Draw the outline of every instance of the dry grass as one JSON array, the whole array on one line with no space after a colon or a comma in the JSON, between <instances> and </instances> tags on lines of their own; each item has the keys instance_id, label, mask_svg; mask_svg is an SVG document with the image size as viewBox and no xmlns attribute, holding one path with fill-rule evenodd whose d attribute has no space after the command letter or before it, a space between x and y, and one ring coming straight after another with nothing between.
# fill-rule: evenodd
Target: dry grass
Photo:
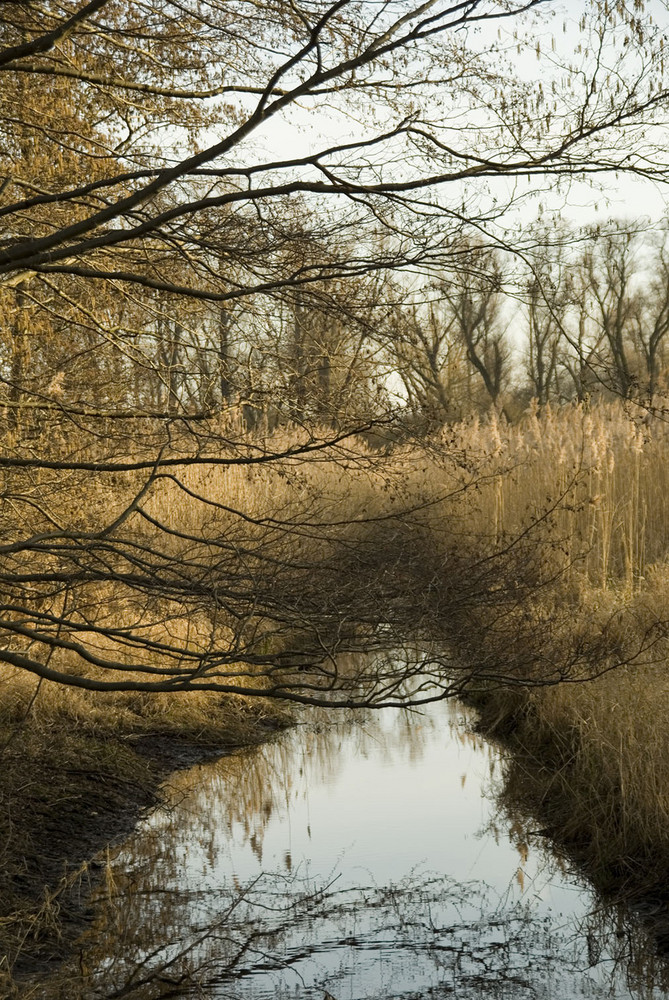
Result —
<instances>
[{"instance_id":1,"label":"dry grass","mask_svg":"<svg viewBox=\"0 0 669 1000\"><path fill-rule=\"evenodd\" d=\"M574 406L527 415L517 426L474 417L446 430L426 447L411 443L379 455L357 440L313 454L260 465L178 466L160 472L122 526L123 539L159 552L161 572L177 567L182 593L149 593L120 579L21 594L25 608L69 616L68 637L121 667L169 667L214 650L230 656L228 675L234 685L238 667L233 654L269 654L308 641L308 628L299 629L299 609L289 622L270 614L272 601L293 603L323 623L329 613L352 619L357 604L371 620L383 621L391 604L398 623L418 622L423 635L447 635L486 669L500 656L512 665L518 680L530 680L537 669L554 679L591 670L631 656L644 644L650 618L631 620L629 601L644 593L661 615L669 492L669 433L661 421L649 425L617 403L590 408ZM100 529L131 504L146 480L138 474L40 474L5 475L5 498L0 515L0 528L6 540L65 524L89 533ZM246 441L237 428L237 444L225 445L225 428L211 427L202 453L252 456L259 445L273 453L289 450L300 438L300 430L281 429L262 442ZM70 673L95 671L70 649L52 654L50 664ZM8 571L57 564L58 557L31 551L16 556ZM163 708L152 709L150 700L136 695L126 700L161 719ZM172 441L169 454L185 454L194 443L186 437ZM31 649L31 639L12 636L13 648ZM162 653L154 644L163 640L184 654ZM147 430L145 452L149 455L152 436ZM128 453L130 440L116 449Z\"/></svg>"},{"instance_id":2,"label":"dry grass","mask_svg":"<svg viewBox=\"0 0 669 1000\"><path fill-rule=\"evenodd\" d=\"M511 704L493 695L483 711L483 731L503 733L503 740L512 753L508 759L502 801L507 810L535 816L535 827L543 827L589 875L600 889L633 899L649 895L665 899L669 870L669 733L666 722L669 705L669 685L664 664L631 669L621 668L585 685L529 692Z\"/></svg>"},{"instance_id":3,"label":"dry grass","mask_svg":"<svg viewBox=\"0 0 669 1000\"><path fill-rule=\"evenodd\" d=\"M662 721L669 716L666 611L669 601L669 429L660 420L649 424L617 403L528 414L517 426L476 418L448 428L428 445L406 444L379 455L358 440L310 457L254 466L180 466L157 478L122 528L128 539L158 546L162 555L207 580L215 573L239 601L258 592L303 599L351 616L356 600L371 622L382 621L391 604L399 627L446 639L476 674L471 694L483 704L489 728L513 730L518 749L550 763L550 800L555 802L554 823L567 841L583 839L610 856L669 849L669 736ZM0 684L0 726L9 734L28 713L36 737L72 729L89 738L179 732L208 743L250 740L268 707L206 694L87 693L45 684L32 705L36 679L3 666ZM214 612L202 600L145 595L117 580L67 590L70 638L84 641L100 655L141 668L160 664L160 655L109 634L109 627L149 640L166 640L185 651L280 650L305 638L258 610L235 619L233 606L223 600ZM128 507L145 481L139 474L5 474L0 530L5 541L66 524L91 533ZM595 681L526 691L518 686L539 679L575 681L619 665ZM264 443L277 452L294 445L299 431L281 430ZM52 662L72 672L93 670L68 651L54 655ZM35 595L35 608L58 613L64 592ZM14 569L54 558L31 553L15 558ZM172 444L175 455L188 452L188 440ZM118 445L118 454L132 454L129 440ZM495 674L507 682L506 688L487 683ZM212 430L211 453L221 447Z\"/></svg>"},{"instance_id":4,"label":"dry grass","mask_svg":"<svg viewBox=\"0 0 669 1000\"><path fill-rule=\"evenodd\" d=\"M543 581L561 571L553 584L542 586L509 613L498 629L479 629L475 641L479 656L509 664L515 657L535 667L538 676L549 676L550 664L565 668L568 682L602 671L596 680L523 690L474 687L473 698L481 705L483 731L501 734L512 748L506 794L507 803L535 811L540 821L585 866L602 887L658 891L669 871L669 629L669 534L669 430L663 422L644 423L613 403L588 411L578 406L531 417L517 427L488 429L499 441L494 460L514 470L489 486L476 515L502 539L515 537L531 517L550 511L545 523Z\"/></svg>"},{"instance_id":5,"label":"dry grass","mask_svg":"<svg viewBox=\"0 0 669 1000\"><path fill-rule=\"evenodd\" d=\"M474 530L500 540L512 537L532 520L550 513L551 532L563 542L562 565L573 585L580 581L605 590L610 586L640 589L649 566L665 560L668 548L666 526L669 509L669 425L659 419L647 424L643 413L633 413L618 403L602 404L592 408L576 405L530 414L513 427L494 420L466 422L449 431L450 440L462 452L467 454L480 473L490 477L483 488L484 500L472 508L475 519Z\"/></svg>"}]
</instances>

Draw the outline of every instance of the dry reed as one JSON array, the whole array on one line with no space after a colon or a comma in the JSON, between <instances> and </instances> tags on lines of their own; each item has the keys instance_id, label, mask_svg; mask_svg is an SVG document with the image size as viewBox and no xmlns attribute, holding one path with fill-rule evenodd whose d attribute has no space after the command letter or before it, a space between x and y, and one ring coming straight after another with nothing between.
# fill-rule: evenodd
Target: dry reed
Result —
<instances>
[{"instance_id":1,"label":"dry reed","mask_svg":"<svg viewBox=\"0 0 669 1000\"><path fill-rule=\"evenodd\" d=\"M661 420L649 422L619 403L531 411L517 425L475 417L445 429L436 441L403 444L381 455L357 440L312 455L253 465L182 465L160 473L122 527L128 537L157 544L164 557L231 580L246 573L249 588L318 587L319 573L359 574L360 604L377 599L373 587L394 577L393 601L401 594L411 618L444 637L485 670L522 684L541 679L575 681L626 663L588 685L570 684L527 694L477 687L499 727L512 717L524 741L533 730L538 755L549 745L579 762L567 772L556 757L556 769L582 790L583 802L602 799L599 817L618 816L621 851L661 836L668 817L669 751L661 720L669 711L669 691L663 676L667 655L664 621L668 595L669 430ZM244 640L247 649L278 648L295 637L260 614L244 618L244 633L223 606L213 615L196 601L140 598L120 582L84 585L68 595L72 637L90 643L100 653L140 667L156 662L154 651L142 653L108 632L111 627L153 639L166 636L183 650L232 650ZM129 506L145 481L137 474L5 474L0 526L5 541L66 525L94 533ZM224 703L203 695L64 695L47 684L30 711L47 726L49 717L93 730L145 732L184 729L214 737L223 712L235 713L235 698ZM0 720L12 726L27 709L35 681L4 667L0 692ZM274 452L293 448L301 432L283 428L259 444ZM62 595L41 598L41 609L57 612ZM67 652L59 664L72 671L84 668ZM229 455L251 454L256 442L241 442ZM189 441L173 441L171 454L187 454ZM76 626L95 625L97 638ZM573 826L588 824L571 811ZM210 454L220 445L212 430ZM335 592L323 587L324 605ZM367 564L354 556L364 548ZM371 608L382 620L383 605Z\"/></svg>"}]
</instances>

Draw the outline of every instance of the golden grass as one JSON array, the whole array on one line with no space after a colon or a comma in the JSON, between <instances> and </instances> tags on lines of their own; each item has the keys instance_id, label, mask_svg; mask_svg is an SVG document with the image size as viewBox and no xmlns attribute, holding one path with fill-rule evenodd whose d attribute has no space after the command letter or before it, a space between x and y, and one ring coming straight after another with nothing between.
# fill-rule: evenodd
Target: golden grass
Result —
<instances>
[{"instance_id":1,"label":"golden grass","mask_svg":"<svg viewBox=\"0 0 669 1000\"><path fill-rule=\"evenodd\" d=\"M618 403L601 403L591 409L581 404L529 414L512 427L493 418L481 423L477 418L449 430L449 437L454 446L469 457L481 474L491 477L482 489L484 500L472 508L475 529L483 536L509 539L536 517L550 511L553 536L563 542L561 564L572 580L578 577L599 588L622 584L632 590L642 586L647 567L667 557L666 527L669 510L669 426L660 419L647 423L643 412L634 412Z\"/></svg>"},{"instance_id":2,"label":"golden grass","mask_svg":"<svg viewBox=\"0 0 669 1000\"><path fill-rule=\"evenodd\" d=\"M71 588L48 596L37 594L39 610L58 615L67 599L70 636L119 664L160 665L160 654L111 637L104 629L119 628L148 640L162 639L187 651L282 648L287 632L249 611L257 588L319 587L319 565L347 565L347 553L365 547L361 566L361 601L373 599L362 563L367 560L370 580L388 570L402 575L414 594L456 585L468 562L496 558L500 580L491 575L485 586L523 589L530 615L554 619L556 601L594 605L603 590L627 596L652 588L651 578L666 564L669 491L669 434L662 422L646 423L619 404L601 404L591 409L581 405L529 414L516 425L475 417L447 428L436 441L398 446L389 454L377 454L358 440L302 458L245 466L178 466L162 472L118 531L125 539L155 548L166 566L186 563L194 581L218 579L243 605L241 618L233 618L225 600L216 609L194 596L152 598L120 580ZM5 474L5 499L0 510L0 529L7 540L61 524L90 533L100 529L126 509L146 481L143 474ZM205 454L254 454L254 442L238 432L239 445L227 445L213 425ZM270 452L287 451L301 439L299 429L277 430L261 444ZM16 556L13 568L56 565L59 557L32 553ZM52 664L71 671L79 669L74 653L57 653ZM170 454L184 454L194 443L186 438L172 442ZM479 626L491 629L491 613L482 604ZM98 629L96 635L75 629L78 622ZM468 608L468 627L476 627L476 609ZM14 644L25 649L30 642L14 638ZM144 450L150 452L151 435L147 432Z\"/></svg>"},{"instance_id":3,"label":"golden grass","mask_svg":"<svg viewBox=\"0 0 669 1000\"><path fill-rule=\"evenodd\" d=\"M250 466L177 466L155 481L140 502L146 516L132 512L122 527L126 537L154 544L169 559L187 560L205 574L209 568L232 582L243 572L260 586L319 586L319 567L328 562L350 568L347 554L363 550L369 567L360 566L361 602L376 600L374 586L384 573L397 579L395 592L421 608L421 626L450 637L464 657L523 683L540 677L576 679L630 661L595 682L527 692L484 692L492 719L513 717L527 749L533 732L537 755L550 746L557 772L597 805L597 823L605 824L614 812L622 825L617 843L621 850L662 835L668 814L669 753L662 720L669 715L669 686L664 679L668 653L663 627L669 595L669 426L615 402L532 412L512 426L493 417L464 419L430 442L401 444L381 455L357 439L310 456ZM197 600L150 599L118 581L70 590L71 638L86 642L99 653L140 668L160 663L159 654L135 650L103 631L110 626L195 651L282 647L292 636L260 613L235 621L222 604L214 614ZM62 524L94 532L128 507L144 483L143 474L5 473L0 529L6 541ZM93 732L185 731L216 736L223 713L244 712L239 701L207 695L85 694L45 684L30 713L47 727L49 718ZM13 725L28 705L36 680L2 667L0 718ZM249 440L227 449L212 426L207 454L250 454L257 443L276 453L296 445L301 431L281 428L261 442ZM451 591L467 584L485 562L487 575L462 605ZM71 671L92 669L67 653L54 655L53 663ZM40 610L59 611L62 594L40 598ZM186 455L194 443L183 436L169 453ZM568 836L588 822L572 810ZM99 628L96 638L76 626L87 622ZM119 443L118 454L132 454L132 441ZM29 555L16 566L54 557ZM151 453L151 434L147 433L143 451Z\"/></svg>"},{"instance_id":4,"label":"golden grass","mask_svg":"<svg viewBox=\"0 0 669 1000\"><path fill-rule=\"evenodd\" d=\"M0 740L9 739L19 725L48 740L50 730L71 731L81 735L128 740L149 735L166 735L198 744L225 747L246 745L266 736L265 723L272 728L286 723L291 719L284 707L258 698L250 702L242 696L213 694L209 692L95 692L44 682L38 686L37 679L16 668L4 668L0 685Z\"/></svg>"},{"instance_id":5,"label":"golden grass","mask_svg":"<svg viewBox=\"0 0 669 1000\"><path fill-rule=\"evenodd\" d=\"M496 664L514 680L564 675L569 683L537 688L495 687L474 677L471 694L481 708L484 732L503 734L513 750L507 796L534 812L606 889L625 880L637 891L664 877L669 869L669 563L669 426L614 403L593 407L575 406L528 416L515 426L472 420L448 431L448 440L470 458L481 482L464 502L471 532L485 551L499 551L535 523L528 536L536 556L534 583L503 610L482 607L468 616L463 653L485 664ZM582 683L572 683L601 671L602 677Z\"/></svg>"},{"instance_id":6,"label":"golden grass","mask_svg":"<svg viewBox=\"0 0 669 1000\"><path fill-rule=\"evenodd\" d=\"M621 668L587 684L532 691L505 704L499 695L491 695L483 712L483 731L501 733L512 754L508 757L502 803L508 810L534 815L536 827L542 827L588 872L600 889L633 898L664 893L669 865L669 732L665 723L669 706L669 682L664 664L632 668Z\"/></svg>"},{"instance_id":7,"label":"golden grass","mask_svg":"<svg viewBox=\"0 0 669 1000\"><path fill-rule=\"evenodd\" d=\"M577 602L597 600L590 591L641 592L666 561L669 493L669 432L660 420L649 425L619 404L601 404L591 409L581 405L529 414L516 425L475 417L448 428L426 447L409 443L381 456L355 440L312 456L249 466L178 466L164 471L141 499L141 510L130 513L119 532L127 539L155 547L165 561L187 561L194 580L215 571L233 584L246 573L251 600L253 585L289 577L292 569L340 559L345 546L377 547L378 562L412 563L412 539L431 549L433 574L440 558L446 587L453 560L497 556L515 544L527 562L529 576L524 580L521 558L516 568L521 586L549 586L559 576L562 594ZM8 541L62 525L88 532L98 531L126 509L146 481L141 474L5 473L5 498L0 509L0 531ZM240 640L240 627L222 607L213 615L196 598L147 598L119 580L68 590L71 621L123 628L153 639L161 635L188 649L231 648ZM142 666L142 656L105 636L94 639L110 656ZM283 429L268 436L263 446L276 453L297 443L299 430ZM58 557L31 553L14 557L13 569L56 564ZM63 594L40 594L40 609L59 614ZM225 446L211 428L210 454L225 454ZM253 444L243 442L228 454L253 453ZM173 443L171 454L187 450L187 441Z\"/></svg>"}]
</instances>

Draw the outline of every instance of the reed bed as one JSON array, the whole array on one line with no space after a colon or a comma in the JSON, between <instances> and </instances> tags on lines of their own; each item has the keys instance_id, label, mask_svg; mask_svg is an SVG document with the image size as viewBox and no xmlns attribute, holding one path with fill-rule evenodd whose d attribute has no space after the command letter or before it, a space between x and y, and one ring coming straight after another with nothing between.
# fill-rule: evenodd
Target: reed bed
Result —
<instances>
[{"instance_id":1,"label":"reed bed","mask_svg":"<svg viewBox=\"0 0 669 1000\"><path fill-rule=\"evenodd\" d=\"M494 416L483 422L476 418L449 430L449 440L476 462L481 473L488 476L484 502L472 508L478 532L507 540L536 520L550 514L552 532L564 542L562 566L572 584L584 581L601 589L623 586L632 592L642 587L647 567L667 558L669 505L669 425L660 419L649 422L642 412L634 412L619 403L601 403L596 406L573 405L554 410L547 406L541 413L531 412L515 425L498 422Z\"/></svg>"},{"instance_id":2,"label":"reed bed","mask_svg":"<svg viewBox=\"0 0 669 1000\"><path fill-rule=\"evenodd\" d=\"M147 638L163 635L186 648L281 648L291 632L271 625L257 596L270 592L289 601L291 593L336 608L345 576L349 616L357 577L361 604L374 605L380 620L385 613L373 591L375 581L392 578L427 613L423 600L428 591L434 600L433 629L440 631L439 615L463 620L466 630L504 633L505 620L534 617L553 623L565 604L596 606L605 592L612 591L622 608L631 596L651 589L666 558L669 491L669 434L663 421L648 422L619 404L603 404L531 412L517 424L474 417L450 427L430 442L409 442L379 454L360 441L259 464L234 464L259 455L288 453L306 437L298 428L278 429L258 444L239 430L200 429L200 455L230 458L231 465L179 465L157 470L149 482L145 473L5 473L5 500L0 511L0 533L7 542L61 529L93 535L127 512L113 536L121 539L116 562L125 570L125 549L137 545L150 552L151 570L177 583L152 597L117 578L67 589L68 620L96 631L73 635L125 663L155 663L155 646L145 653L109 635L114 626ZM53 566L62 556L29 548L10 557L7 578L37 564ZM42 589L33 596L44 612L62 614L63 593ZM169 456L186 455L196 442L185 435L170 442ZM208 602L217 586L227 597L211 610L197 595L209 587ZM150 453L159 433L154 429L134 457ZM78 449L90 457L93 444Z\"/></svg>"},{"instance_id":3,"label":"reed bed","mask_svg":"<svg viewBox=\"0 0 669 1000\"><path fill-rule=\"evenodd\" d=\"M36 534L80 533L76 559L87 560L86 541L118 518L106 581L70 585L67 592L45 586L23 589L22 600L56 616L67 613L72 639L84 641L120 664L148 665L161 655L149 641L164 636L171 644L201 652L209 648L278 649L288 640L291 628L272 627L259 596L266 595L329 604L335 616L345 577L346 613L351 616L356 581L360 590L360 603L374 605L380 620L385 612L373 583L394 578L409 602L421 603L429 591L434 602L433 629L441 631L440 613L471 631L498 632L502 645L505 623L539 618L557 642L560 608L588 606L592 612L610 590L622 612L634 595L653 592L666 564L669 515L669 431L663 421L648 422L620 404L600 404L530 412L516 425L477 416L450 427L432 441L409 442L379 454L360 441L257 464L234 464L261 454L290 453L301 440L298 428L278 429L258 444L241 434L225 436L219 427L201 435L201 456L229 457L231 465L177 465L147 473L6 473L0 532L9 544ZM37 565L50 569L70 551L27 546L8 557L7 579ZM149 554L145 567L156 575L155 595L125 582L134 546ZM171 440L169 455L185 454L195 443L187 437ZM146 651L112 635L114 628L147 640ZM146 454L157 433L145 435ZM62 662L76 658L59 652ZM216 602L217 587L226 598Z\"/></svg>"},{"instance_id":4,"label":"reed bed","mask_svg":"<svg viewBox=\"0 0 669 1000\"><path fill-rule=\"evenodd\" d=\"M527 692L512 705L492 696L483 707L483 731L501 738L508 753L500 802L510 815L532 817L531 826L561 845L567 857L586 873L601 891L632 903L649 899L666 905L669 868L669 742L666 721L669 698L666 662L635 668L622 667L585 685ZM667 924L665 913L661 929L666 940ZM498 713L491 711L496 700Z\"/></svg>"},{"instance_id":5,"label":"reed bed","mask_svg":"<svg viewBox=\"0 0 669 1000\"><path fill-rule=\"evenodd\" d=\"M638 896L649 892L663 896L669 865L669 613L669 429L663 420L648 420L617 403L533 413L515 426L473 422L456 430L462 442L482 453L487 445L491 469L509 470L485 486L473 511L481 531L487 525L500 544L519 536L528 524L541 522L546 531L537 533L537 544L545 550L535 588L497 630L478 629L474 643L480 657L535 664L536 677L549 677L551 664L564 667L563 683L532 688L473 686L472 699L480 706L482 730L501 737L512 750L504 795L507 805L524 808L582 864L601 888Z\"/></svg>"},{"instance_id":6,"label":"reed bed","mask_svg":"<svg viewBox=\"0 0 669 1000\"><path fill-rule=\"evenodd\" d=\"M118 579L22 592L23 607L49 613L68 612L68 636L116 662L141 669L161 662L154 643L164 640L187 652L228 651L233 676L235 650L261 658L309 642L308 627L298 628L299 615L321 627L327 618L352 623L345 640L361 628L361 643L429 638L450 648L445 662L468 677L469 696L482 707L483 725L516 741L518 750L550 763L550 795L561 805L565 840L585 839L608 856L669 850L669 779L669 687L664 678L668 660L669 428L616 402L532 411L513 426L493 416L468 418L428 441L405 441L378 452L361 440L264 463L234 464L240 457L291 451L305 437L299 428L280 428L259 441L220 426L200 435L200 454L234 459L230 465L178 465L157 471L148 484L146 473L4 472L0 532L5 543L44 533L73 532L91 536L127 512L114 537L152 549L161 567L178 567L181 592L148 594ZM87 734L187 733L213 743L227 727L227 741L251 739L254 724L282 710L202 693L72 692L44 682L35 696L35 678L3 666L0 679L0 726L7 734L29 716L38 732L74 727ZM7 576L31 566L56 566L59 555L29 549L9 555ZM119 441L116 455L150 455L159 435L154 428L132 452L132 440ZM49 661L70 672L96 670L65 649ZM45 447L95 456L96 443L53 439ZM186 434L170 442L171 456L191 455L195 441ZM290 621L268 613L284 604L293 608ZM33 640L14 636L14 648L29 648ZM212 593L228 595L212 605ZM128 643L128 634L148 644Z\"/></svg>"}]
</instances>

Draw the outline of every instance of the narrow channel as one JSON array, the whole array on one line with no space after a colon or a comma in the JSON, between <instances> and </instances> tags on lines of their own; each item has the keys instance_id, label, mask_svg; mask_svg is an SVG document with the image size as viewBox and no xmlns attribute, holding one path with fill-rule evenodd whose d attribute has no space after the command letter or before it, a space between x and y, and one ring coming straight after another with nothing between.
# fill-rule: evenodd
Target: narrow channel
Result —
<instances>
[{"instance_id":1,"label":"narrow channel","mask_svg":"<svg viewBox=\"0 0 669 1000\"><path fill-rule=\"evenodd\" d=\"M169 783L167 799L109 859L98 917L80 959L92 982L112 983L119 996L157 967L175 988L174 996L258 1000L294 997L343 1000L494 997L499 998L663 997L664 963L633 948L619 912L606 909L530 824L499 813L494 802L505 770L501 752L473 733L473 720L462 706L441 702L419 713L393 710L337 718L315 715L269 744L176 774Z\"/></svg>"}]
</instances>

